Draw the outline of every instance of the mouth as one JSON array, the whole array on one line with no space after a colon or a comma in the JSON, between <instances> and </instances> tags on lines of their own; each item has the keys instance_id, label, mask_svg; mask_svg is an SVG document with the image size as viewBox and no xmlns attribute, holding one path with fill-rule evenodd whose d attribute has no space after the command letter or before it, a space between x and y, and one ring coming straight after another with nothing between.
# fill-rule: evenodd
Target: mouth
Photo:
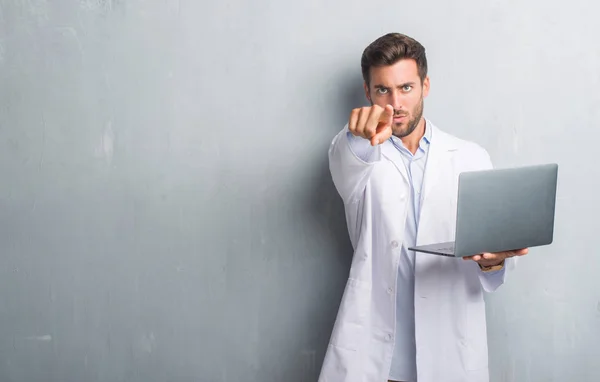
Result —
<instances>
[{"instance_id":1,"label":"mouth","mask_svg":"<svg viewBox=\"0 0 600 382\"><path fill-rule=\"evenodd\" d=\"M393 122L399 122L404 121L407 117L407 115L396 115L398 116L394 116L393 120L395 121Z\"/></svg>"}]
</instances>

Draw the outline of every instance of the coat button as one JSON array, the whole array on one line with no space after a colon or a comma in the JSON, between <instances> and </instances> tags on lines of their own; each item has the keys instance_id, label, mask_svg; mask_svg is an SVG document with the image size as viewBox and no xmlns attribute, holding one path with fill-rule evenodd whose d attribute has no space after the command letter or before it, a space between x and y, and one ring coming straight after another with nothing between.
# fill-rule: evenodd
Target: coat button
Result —
<instances>
[{"instance_id":1,"label":"coat button","mask_svg":"<svg viewBox=\"0 0 600 382\"><path fill-rule=\"evenodd\" d=\"M392 249L393 248L397 248L398 246L398 242L394 240L394 241L391 242Z\"/></svg>"},{"instance_id":2,"label":"coat button","mask_svg":"<svg viewBox=\"0 0 600 382\"><path fill-rule=\"evenodd\" d=\"M391 341L393 337L392 334L388 334L387 337L387 339Z\"/></svg>"},{"instance_id":3,"label":"coat button","mask_svg":"<svg viewBox=\"0 0 600 382\"><path fill-rule=\"evenodd\" d=\"M391 287L387 289L387 293L391 295L393 293L393 289Z\"/></svg>"}]
</instances>

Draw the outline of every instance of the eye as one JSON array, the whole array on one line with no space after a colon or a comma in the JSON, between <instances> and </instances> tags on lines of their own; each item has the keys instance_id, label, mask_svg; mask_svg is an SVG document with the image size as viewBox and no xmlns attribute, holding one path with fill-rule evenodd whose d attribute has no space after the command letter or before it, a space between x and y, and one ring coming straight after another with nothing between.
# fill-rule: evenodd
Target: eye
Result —
<instances>
[{"instance_id":1,"label":"eye","mask_svg":"<svg viewBox=\"0 0 600 382\"><path fill-rule=\"evenodd\" d=\"M377 88L377 93L381 95L386 94L388 91L388 89L386 88Z\"/></svg>"},{"instance_id":2,"label":"eye","mask_svg":"<svg viewBox=\"0 0 600 382\"><path fill-rule=\"evenodd\" d=\"M413 88L412 85L404 85L402 88L403 91L406 92L410 92L412 89Z\"/></svg>"}]
</instances>

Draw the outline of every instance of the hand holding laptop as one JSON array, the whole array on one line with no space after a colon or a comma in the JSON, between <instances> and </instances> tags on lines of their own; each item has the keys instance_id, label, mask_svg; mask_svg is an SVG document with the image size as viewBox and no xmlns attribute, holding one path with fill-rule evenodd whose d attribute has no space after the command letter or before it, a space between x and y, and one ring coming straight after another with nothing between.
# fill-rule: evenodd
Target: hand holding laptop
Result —
<instances>
[{"instance_id":1,"label":"hand holding laptop","mask_svg":"<svg viewBox=\"0 0 600 382\"><path fill-rule=\"evenodd\" d=\"M528 252L528 248L520 249L520 250L500 252L496 253L484 253L479 255L469 256L463 257L463 260L472 260L476 262L483 267L489 267L499 265L507 258L517 256L525 256Z\"/></svg>"}]
</instances>

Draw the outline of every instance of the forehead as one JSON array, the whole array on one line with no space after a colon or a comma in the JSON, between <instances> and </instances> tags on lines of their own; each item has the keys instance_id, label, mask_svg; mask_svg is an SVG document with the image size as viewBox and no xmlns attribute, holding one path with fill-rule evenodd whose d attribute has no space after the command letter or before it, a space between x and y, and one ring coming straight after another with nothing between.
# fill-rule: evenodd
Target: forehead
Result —
<instances>
[{"instance_id":1,"label":"forehead","mask_svg":"<svg viewBox=\"0 0 600 382\"><path fill-rule=\"evenodd\" d=\"M379 85L392 86L412 82L416 83L420 81L416 61L412 59L403 59L390 66L371 67L370 72L370 81L372 86Z\"/></svg>"}]
</instances>

